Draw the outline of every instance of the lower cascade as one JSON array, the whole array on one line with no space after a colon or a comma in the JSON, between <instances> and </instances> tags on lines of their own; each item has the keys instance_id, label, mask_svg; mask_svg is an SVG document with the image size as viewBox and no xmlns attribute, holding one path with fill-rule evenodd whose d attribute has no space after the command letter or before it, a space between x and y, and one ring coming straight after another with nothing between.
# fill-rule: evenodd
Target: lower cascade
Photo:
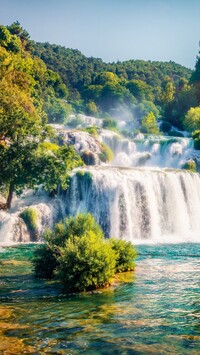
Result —
<instances>
[{"instance_id":1,"label":"lower cascade","mask_svg":"<svg viewBox=\"0 0 200 355\"><path fill-rule=\"evenodd\" d=\"M72 174L70 186L66 194L66 210L67 214L74 215L79 212L85 213L88 212L92 213L97 221L103 229L107 237L113 236L129 240L134 243L148 242L195 242L199 241L200 190L200 177L198 173L191 173L186 171L176 170L159 170L131 168L104 167L91 167L89 168L79 169Z\"/></svg>"}]
</instances>

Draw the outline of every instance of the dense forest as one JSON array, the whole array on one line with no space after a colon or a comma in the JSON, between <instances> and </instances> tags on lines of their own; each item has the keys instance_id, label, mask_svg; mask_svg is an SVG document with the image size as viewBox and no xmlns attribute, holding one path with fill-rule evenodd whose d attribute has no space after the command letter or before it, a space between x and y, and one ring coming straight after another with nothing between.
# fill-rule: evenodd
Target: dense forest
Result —
<instances>
[{"instance_id":1,"label":"dense forest","mask_svg":"<svg viewBox=\"0 0 200 355\"><path fill-rule=\"evenodd\" d=\"M15 80L21 80L20 88L30 95L34 109L41 112L48 122L61 123L66 123L71 113L83 113L97 117L109 117L127 121L132 123L130 127L148 132L148 128L143 126L144 119L148 119L149 113L155 121L162 121L161 131L168 132L171 124L179 129L196 130L196 126L190 129L187 123L187 115L190 108L198 107L200 101L199 86L200 76L199 59L197 59L196 67L194 71L173 62L155 62L139 60L132 60L114 63L105 63L101 59L92 57L88 58L79 51L48 43L37 43L31 40L29 34L21 26L18 21L9 26L1 26L0 35L2 74L8 66L7 62L13 57L21 77L23 72L23 80L15 77ZM189 111L189 121L191 115ZM149 133L158 133L153 131Z\"/></svg>"},{"instance_id":2,"label":"dense forest","mask_svg":"<svg viewBox=\"0 0 200 355\"><path fill-rule=\"evenodd\" d=\"M123 119L123 118L137 121L140 125L143 117L152 111L156 119L167 116L169 110L166 106L174 100L177 94L188 86L192 71L184 67L173 62L147 62L140 60L131 60L123 62L111 63L105 63L100 59L91 57L87 58L79 50L67 49L61 46L33 42L33 54L38 56L44 61L48 68L59 73L69 92L68 100L72 105L76 112L84 112L91 115L97 116L110 116ZM173 120L173 116L166 120ZM176 116L174 122L178 121Z\"/></svg>"}]
</instances>

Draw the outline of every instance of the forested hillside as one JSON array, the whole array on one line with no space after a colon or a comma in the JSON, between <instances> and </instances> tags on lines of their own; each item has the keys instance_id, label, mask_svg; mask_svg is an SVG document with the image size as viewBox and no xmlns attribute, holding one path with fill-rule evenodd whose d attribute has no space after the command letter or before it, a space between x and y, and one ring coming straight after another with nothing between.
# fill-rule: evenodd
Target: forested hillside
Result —
<instances>
[{"instance_id":1,"label":"forested hillside","mask_svg":"<svg viewBox=\"0 0 200 355\"><path fill-rule=\"evenodd\" d=\"M97 116L106 114L114 117L125 116L124 119L136 119L140 122L144 116L152 112L157 119L163 116L165 105L172 101L177 92L179 92L183 86L187 84L193 71L173 62L154 62L139 60L131 60L123 62L111 63L105 63L101 59L92 57L88 58L79 51L47 43L33 43L33 53L42 59L46 64L48 68L59 73L69 92L68 100L78 112L83 112Z\"/></svg>"},{"instance_id":2,"label":"forested hillside","mask_svg":"<svg viewBox=\"0 0 200 355\"><path fill-rule=\"evenodd\" d=\"M102 59L84 56L80 51L46 43L37 43L31 40L29 34L21 26L18 21L9 26L1 26L0 36L1 66L1 83L2 107L6 96L10 103L9 108L11 111L14 92L20 90L18 98L22 95L24 101L28 94L34 111L49 122L66 123L70 114L82 113L98 117L124 120L129 123L126 127L129 132L138 129L145 133L159 133L156 122L160 121L164 122L161 126L161 131L165 133L172 130L171 126L192 131L200 128L195 127L191 128L190 122L192 113L188 110L198 107L200 100L199 58L193 72L189 69L173 62L155 62L139 60L132 60L114 63L104 63ZM117 127L113 122L109 122L110 126ZM11 75L12 70L16 71L15 75ZM8 90L12 95L7 95ZM195 114L199 110L195 109Z\"/></svg>"}]
</instances>

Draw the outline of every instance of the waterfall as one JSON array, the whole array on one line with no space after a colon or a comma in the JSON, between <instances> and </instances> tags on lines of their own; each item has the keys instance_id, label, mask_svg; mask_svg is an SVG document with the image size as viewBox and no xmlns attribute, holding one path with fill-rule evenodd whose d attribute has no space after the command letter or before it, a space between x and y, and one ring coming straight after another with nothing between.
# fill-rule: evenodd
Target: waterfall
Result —
<instances>
[{"instance_id":1,"label":"waterfall","mask_svg":"<svg viewBox=\"0 0 200 355\"><path fill-rule=\"evenodd\" d=\"M192 173L184 171L168 170L159 170L131 168L101 167L90 167L79 170L72 175L70 187L67 193L66 200L66 210L68 214L74 215L80 212L84 213L89 212L93 214L96 220L101 226L107 237L112 236L129 240L134 243L143 242L190 242L199 241L200 192L200 177L198 173Z\"/></svg>"},{"instance_id":2,"label":"waterfall","mask_svg":"<svg viewBox=\"0 0 200 355\"><path fill-rule=\"evenodd\" d=\"M184 163L193 155L193 141L191 138L187 138L159 136L148 136L145 138L134 139L132 142L128 139L121 137L117 133L106 130L102 130L100 137L101 141L106 144L113 150L114 154L114 159L112 163L113 166L124 166L135 167L139 166L156 167L181 168Z\"/></svg>"},{"instance_id":3,"label":"waterfall","mask_svg":"<svg viewBox=\"0 0 200 355\"><path fill-rule=\"evenodd\" d=\"M89 212L93 214L96 220L101 226L107 238L112 236L129 240L134 243L155 242L161 243L166 242L199 242L200 190L200 175L179 169L189 158L200 159L198 151L194 151L192 139L186 138L158 136L139 137L132 141L112 131L101 129L99 138L100 142L106 143L114 152L114 159L110 165L93 166L72 171L70 185L67 191L57 198L49 198L47 193L40 191L36 192L26 191L21 198L14 201L13 207L9 214L0 210L0 244L31 241L31 236L24 222L20 216L22 211L30 206L36 210L38 235L41 236L47 226L53 228L54 224L67 215L75 215L79 212L85 213ZM71 132L61 127L59 131L62 136L63 141L73 145L80 154L88 149L97 155L100 153L100 149L98 139L90 136L88 132L75 131Z\"/></svg>"}]
</instances>

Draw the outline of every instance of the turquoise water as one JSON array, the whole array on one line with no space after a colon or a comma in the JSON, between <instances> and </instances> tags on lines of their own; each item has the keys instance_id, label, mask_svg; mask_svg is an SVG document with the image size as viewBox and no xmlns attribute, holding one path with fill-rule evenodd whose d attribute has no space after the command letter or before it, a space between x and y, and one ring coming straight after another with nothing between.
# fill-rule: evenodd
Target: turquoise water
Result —
<instances>
[{"instance_id":1,"label":"turquoise water","mask_svg":"<svg viewBox=\"0 0 200 355\"><path fill-rule=\"evenodd\" d=\"M121 354L200 354L200 244L180 244L178 245L149 245L138 246L139 257L136 262L136 271L126 275L126 282L115 283L111 288L92 293L64 295L59 285L54 283L34 280L31 269L30 259L35 246L31 245L0 249L0 323L0 354Z\"/></svg>"}]
</instances>

